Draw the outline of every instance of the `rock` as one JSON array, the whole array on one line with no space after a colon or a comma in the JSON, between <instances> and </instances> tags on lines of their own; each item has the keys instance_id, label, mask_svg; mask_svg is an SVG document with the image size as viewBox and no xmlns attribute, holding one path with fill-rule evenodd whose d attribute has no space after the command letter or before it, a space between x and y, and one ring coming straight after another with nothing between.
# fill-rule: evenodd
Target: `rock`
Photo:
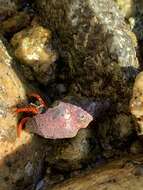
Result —
<instances>
[{"instance_id":1,"label":"rock","mask_svg":"<svg viewBox=\"0 0 143 190\"><path fill-rule=\"evenodd\" d=\"M64 181L65 177L64 178L64 173L62 174L57 171L56 172L54 175L52 172L49 174L45 175L44 180L43 189L44 187L53 186L51 185L59 183L63 181Z\"/></svg>"},{"instance_id":2,"label":"rock","mask_svg":"<svg viewBox=\"0 0 143 190\"><path fill-rule=\"evenodd\" d=\"M54 78L54 73L56 66L55 62L57 58L57 53L53 50L52 50L50 41L51 39L51 32L47 29L46 29L41 26L36 25L36 26L31 27L24 30L14 35L11 41L11 43L15 49L15 55L18 60L23 64L27 65L33 69L35 78L40 82L44 84L45 84Z\"/></svg>"},{"instance_id":3,"label":"rock","mask_svg":"<svg viewBox=\"0 0 143 190\"><path fill-rule=\"evenodd\" d=\"M120 114L116 116L118 118L114 118L113 121L113 134L114 138L115 136L122 139L126 139L128 137L132 134L133 134L133 129L134 129L132 124L132 120L131 116L130 118L125 114ZM116 127L118 129L115 129ZM115 135L114 133L115 131ZM114 127L115 125L115 128Z\"/></svg>"},{"instance_id":4,"label":"rock","mask_svg":"<svg viewBox=\"0 0 143 190\"><path fill-rule=\"evenodd\" d=\"M138 165L140 166L137 166L134 172L134 175L137 176L143 176L143 165Z\"/></svg>"},{"instance_id":5,"label":"rock","mask_svg":"<svg viewBox=\"0 0 143 190\"><path fill-rule=\"evenodd\" d=\"M29 2L30 4L30 0L20 0L22 1L16 0L12 0L16 5L18 8L18 10L25 9L29 11L33 11L32 8L31 9Z\"/></svg>"},{"instance_id":6,"label":"rock","mask_svg":"<svg viewBox=\"0 0 143 190\"><path fill-rule=\"evenodd\" d=\"M12 34L17 32L27 26L28 26L28 25L30 22L30 17L27 13L23 12L18 12L17 14L12 17L9 18L0 23L0 29L1 33L3 33L5 35L10 34L8 35L12 35Z\"/></svg>"},{"instance_id":7,"label":"rock","mask_svg":"<svg viewBox=\"0 0 143 190\"><path fill-rule=\"evenodd\" d=\"M15 63L8 50L10 51L10 49L8 49L8 46L5 46L4 40L1 39L0 42L0 71L1 69L0 76L0 140L14 140L16 137L17 116L14 114L13 109L15 107L20 103L28 98L26 98L26 94L29 90L30 92L30 87L22 77L20 77L20 71L17 71L17 69Z\"/></svg>"},{"instance_id":8,"label":"rock","mask_svg":"<svg viewBox=\"0 0 143 190\"><path fill-rule=\"evenodd\" d=\"M44 185L44 181L42 179L37 185L35 190L41 190L42 189Z\"/></svg>"},{"instance_id":9,"label":"rock","mask_svg":"<svg viewBox=\"0 0 143 190\"><path fill-rule=\"evenodd\" d=\"M25 11L28 7L31 12L32 8L31 11L29 5L29 0L19 0L21 1L17 0L0 0L0 21L2 21L18 13L19 10L20 12L23 8Z\"/></svg>"},{"instance_id":10,"label":"rock","mask_svg":"<svg viewBox=\"0 0 143 190\"><path fill-rule=\"evenodd\" d=\"M16 13L17 9L17 7L16 3L12 0L0 0L0 6L1 4L0 9L0 21L3 20L9 16L10 16Z\"/></svg>"},{"instance_id":11,"label":"rock","mask_svg":"<svg viewBox=\"0 0 143 190\"><path fill-rule=\"evenodd\" d=\"M134 0L114 0L118 5L124 15L127 19L134 15L135 11L135 5Z\"/></svg>"},{"instance_id":12,"label":"rock","mask_svg":"<svg viewBox=\"0 0 143 190\"><path fill-rule=\"evenodd\" d=\"M143 31L143 20L142 22L143 18L143 2L139 0L114 0L118 5L121 11L126 19L127 23L129 24L133 32L135 33L138 40L142 40L143 38L142 29Z\"/></svg>"},{"instance_id":13,"label":"rock","mask_svg":"<svg viewBox=\"0 0 143 190\"><path fill-rule=\"evenodd\" d=\"M13 112L18 104L25 104L27 101L26 94L36 89L30 86L22 76L21 71L16 69L18 69L17 65L12 56L12 52L7 43L6 40L0 37L0 95L0 153L0 189L3 190L21 189L30 184L36 183L37 178L40 176L41 169L44 152L43 151L44 148L43 143L40 139L35 138L31 135L27 133L23 132L21 138L17 138L16 128L18 120L17 116Z\"/></svg>"},{"instance_id":14,"label":"rock","mask_svg":"<svg viewBox=\"0 0 143 190\"><path fill-rule=\"evenodd\" d=\"M143 31L143 20L142 22L143 18L143 2L139 0L135 0L137 1L133 1L132 6L134 7L131 17L128 19L133 32L136 34L138 41L142 40L143 38L142 29Z\"/></svg>"},{"instance_id":15,"label":"rock","mask_svg":"<svg viewBox=\"0 0 143 190\"><path fill-rule=\"evenodd\" d=\"M56 85L56 92L58 92L58 96L62 96L62 95L66 94L67 90L65 86L63 85L65 84L60 83Z\"/></svg>"},{"instance_id":16,"label":"rock","mask_svg":"<svg viewBox=\"0 0 143 190\"><path fill-rule=\"evenodd\" d=\"M53 0L47 1L43 0L41 1L36 1L37 9L42 18L43 23L49 27L53 32L55 34L58 29L58 38L56 42L58 47L59 53L65 64L65 80L71 81L70 92L81 94L87 96L110 98L112 101L121 102L125 97L127 105L127 100L130 94L130 82L136 75L138 68L138 64L134 48L129 33L131 32L126 25L122 16L114 3L110 0L106 0L91 1L93 0L84 1L80 0L71 2L63 0L59 4ZM105 6L107 3L109 6Z\"/></svg>"},{"instance_id":17,"label":"rock","mask_svg":"<svg viewBox=\"0 0 143 190\"><path fill-rule=\"evenodd\" d=\"M134 141L133 135L134 137L135 135L135 131L132 117L125 114L118 114L112 118L112 116L110 116L110 118L106 119L107 115L102 122L98 123L97 132L96 136L97 135L99 139L101 147L102 147L104 157L107 158L111 158L114 156L118 156L124 154L129 148Z\"/></svg>"},{"instance_id":18,"label":"rock","mask_svg":"<svg viewBox=\"0 0 143 190\"><path fill-rule=\"evenodd\" d=\"M90 162L97 159L96 158L96 157L100 151L100 149L95 138L93 134L94 131L92 129L88 128L86 129L81 129L78 133L76 137L70 139L64 140L56 140L52 142L51 141L52 145L51 151L48 152L47 159L46 159L52 167L57 169L61 171L68 171L78 169L88 162Z\"/></svg>"},{"instance_id":19,"label":"rock","mask_svg":"<svg viewBox=\"0 0 143 190\"><path fill-rule=\"evenodd\" d=\"M90 189L95 190L99 189L100 190L115 190L113 189L120 190L126 190L126 189L130 190L134 190L135 188L139 190L142 190L143 184L143 173L142 158L143 154L139 156L134 157L128 156L129 157L119 159L103 165L90 171L82 172L82 174L78 176L72 178L58 184L53 185L52 187L46 186L42 189L47 190L68 190L72 189L81 190L88 190Z\"/></svg>"},{"instance_id":20,"label":"rock","mask_svg":"<svg viewBox=\"0 0 143 190\"><path fill-rule=\"evenodd\" d=\"M142 94L143 90L143 72L140 72L137 76L135 80L134 86L133 89L133 93L132 98L130 102L130 109L131 113L135 116L136 120L139 125L137 127L137 131L139 135L142 135L143 133L143 92Z\"/></svg>"},{"instance_id":21,"label":"rock","mask_svg":"<svg viewBox=\"0 0 143 190\"><path fill-rule=\"evenodd\" d=\"M143 153L143 147L141 141L137 140L134 142L133 142L130 148L130 152L133 154L138 154Z\"/></svg>"},{"instance_id":22,"label":"rock","mask_svg":"<svg viewBox=\"0 0 143 190\"><path fill-rule=\"evenodd\" d=\"M0 188L1 190L5 190L22 189L28 186L31 186L31 190L33 185L34 186L41 177L43 168L43 164L44 156L45 152L42 150L45 150L43 142L39 139L28 134L23 132L22 137L13 142L4 142L0 141L0 147L1 145L0 154Z\"/></svg>"},{"instance_id":23,"label":"rock","mask_svg":"<svg viewBox=\"0 0 143 190\"><path fill-rule=\"evenodd\" d=\"M25 172L27 175L28 176L32 176L33 174L33 166L31 162L28 162L25 167Z\"/></svg>"}]
</instances>

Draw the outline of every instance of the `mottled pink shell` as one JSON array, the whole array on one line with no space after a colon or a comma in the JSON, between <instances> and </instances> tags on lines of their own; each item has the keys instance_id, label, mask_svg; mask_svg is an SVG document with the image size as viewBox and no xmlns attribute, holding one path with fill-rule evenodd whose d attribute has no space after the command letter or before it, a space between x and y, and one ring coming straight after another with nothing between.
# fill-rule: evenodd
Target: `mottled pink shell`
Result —
<instances>
[{"instance_id":1,"label":"mottled pink shell","mask_svg":"<svg viewBox=\"0 0 143 190\"><path fill-rule=\"evenodd\" d=\"M29 119L26 124L26 129L41 136L45 138L54 139L70 138L75 137L79 129L84 128L86 128L93 119L93 117L91 115L81 108L72 104L63 102L58 102L60 103L56 106L52 108L49 108L46 112L42 114L38 114L35 116Z\"/></svg>"}]
</instances>

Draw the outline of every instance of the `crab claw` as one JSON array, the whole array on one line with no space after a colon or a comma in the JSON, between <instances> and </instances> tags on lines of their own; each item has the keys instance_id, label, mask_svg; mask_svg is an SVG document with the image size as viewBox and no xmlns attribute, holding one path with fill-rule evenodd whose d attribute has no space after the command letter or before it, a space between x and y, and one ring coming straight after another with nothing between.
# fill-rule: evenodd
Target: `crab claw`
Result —
<instances>
[{"instance_id":1,"label":"crab claw","mask_svg":"<svg viewBox=\"0 0 143 190\"><path fill-rule=\"evenodd\" d=\"M17 127L17 135L20 139L21 133L21 132L26 122L28 121L29 117L24 117L26 118L23 118L20 122Z\"/></svg>"},{"instance_id":2,"label":"crab claw","mask_svg":"<svg viewBox=\"0 0 143 190\"><path fill-rule=\"evenodd\" d=\"M47 107L44 101L39 94L33 93L27 95L30 97L33 97L37 99L39 101L40 105L41 106L45 108Z\"/></svg>"}]
</instances>

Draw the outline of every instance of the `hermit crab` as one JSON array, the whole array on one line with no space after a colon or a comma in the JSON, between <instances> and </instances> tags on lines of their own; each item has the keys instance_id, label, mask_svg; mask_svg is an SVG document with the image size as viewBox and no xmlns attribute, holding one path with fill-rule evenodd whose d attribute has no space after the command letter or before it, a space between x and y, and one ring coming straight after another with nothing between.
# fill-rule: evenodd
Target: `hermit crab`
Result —
<instances>
[{"instance_id":1,"label":"hermit crab","mask_svg":"<svg viewBox=\"0 0 143 190\"><path fill-rule=\"evenodd\" d=\"M43 99L37 94L34 93L30 95L35 98L39 101L40 105L40 106L36 107L36 105L30 105L26 107L16 109L16 113L24 112L33 114L32 115L32 116L25 117L20 121L18 125L17 130L18 137L20 137L22 129L25 127L26 130L41 136L45 138L54 139L70 138L75 137L80 128L86 128L93 119L92 115L80 107L77 106L63 101L59 101L56 106L47 109L47 107ZM41 111L44 107L45 111Z\"/></svg>"}]
</instances>

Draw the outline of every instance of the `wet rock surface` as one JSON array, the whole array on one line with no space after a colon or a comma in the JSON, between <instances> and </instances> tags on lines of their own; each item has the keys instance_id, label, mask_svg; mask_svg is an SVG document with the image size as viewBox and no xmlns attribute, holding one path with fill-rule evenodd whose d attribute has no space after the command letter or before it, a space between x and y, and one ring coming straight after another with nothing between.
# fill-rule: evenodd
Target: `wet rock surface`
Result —
<instances>
[{"instance_id":1,"label":"wet rock surface","mask_svg":"<svg viewBox=\"0 0 143 190\"><path fill-rule=\"evenodd\" d=\"M12 44L15 49L15 54L16 58L20 60L20 62L31 67L35 73L34 75L36 79L40 82L45 84L54 78L54 73L56 66L55 62L57 58L57 53L53 50L52 50L50 42L51 38L51 32L47 29L46 29L41 26L34 26L32 27L24 30L14 35L11 41Z\"/></svg>"},{"instance_id":2,"label":"wet rock surface","mask_svg":"<svg viewBox=\"0 0 143 190\"><path fill-rule=\"evenodd\" d=\"M139 140L137 140L133 142L130 148L130 152L134 154L136 154L143 153L143 149L142 142Z\"/></svg>"},{"instance_id":3,"label":"wet rock surface","mask_svg":"<svg viewBox=\"0 0 143 190\"><path fill-rule=\"evenodd\" d=\"M29 24L30 24L30 19L31 21L30 15L29 15L25 12L18 12L17 14L7 19L0 23L0 32L4 34L5 35L12 35L12 34L17 32L25 27Z\"/></svg>"},{"instance_id":4,"label":"wet rock surface","mask_svg":"<svg viewBox=\"0 0 143 190\"><path fill-rule=\"evenodd\" d=\"M1 4L0 9L0 20L3 20L9 16L14 15L17 10L17 6L15 2L11 0L1 0L0 3Z\"/></svg>"},{"instance_id":5,"label":"wet rock surface","mask_svg":"<svg viewBox=\"0 0 143 190\"><path fill-rule=\"evenodd\" d=\"M133 89L133 93L132 98L130 102L130 108L131 112L135 117L139 126L137 126L137 128L138 134L142 135L143 133L143 107L142 108L143 102L143 97L142 93L143 89L143 72L140 72L137 76L135 80L135 81Z\"/></svg>"},{"instance_id":6,"label":"wet rock surface","mask_svg":"<svg viewBox=\"0 0 143 190\"><path fill-rule=\"evenodd\" d=\"M135 11L134 0L114 0L118 5L125 17L126 18L128 19L129 18L134 15Z\"/></svg>"},{"instance_id":7,"label":"wet rock surface","mask_svg":"<svg viewBox=\"0 0 143 190\"><path fill-rule=\"evenodd\" d=\"M142 40L143 39L142 30L143 29L142 25L143 21L142 23L143 13L143 5L142 1L138 0L124 0L126 1L120 0L115 0L115 1L118 5L121 11L126 18L128 20L126 20L127 22L130 26L132 30L136 35L138 40Z\"/></svg>"},{"instance_id":8,"label":"wet rock surface","mask_svg":"<svg viewBox=\"0 0 143 190\"><path fill-rule=\"evenodd\" d=\"M17 134L16 130L18 121L18 116L13 112L18 104L24 104L27 100L26 94L31 92L35 88L28 84L21 74L21 70L17 66L15 61L12 55L11 49L5 39L2 36L0 39L0 71L1 69L0 76L0 190L4 190L21 189L28 185L28 184L33 186L37 182L38 178L41 174L42 169L41 168L43 162L42 157L41 151L42 143L38 138L38 140L31 135L23 132L20 139L17 138Z\"/></svg>"},{"instance_id":9,"label":"wet rock surface","mask_svg":"<svg viewBox=\"0 0 143 190\"><path fill-rule=\"evenodd\" d=\"M1 62L0 66L1 70L0 75L0 140L4 140L9 139L13 140L16 138L16 134L17 116L13 113L13 108L17 106L21 102L26 100L26 92L30 89L23 78L20 79L17 74L16 70L16 66L14 60L5 45L6 44L4 39L2 38L1 37L0 44L0 62Z\"/></svg>"},{"instance_id":10,"label":"wet rock surface","mask_svg":"<svg viewBox=\"0 0 143 190\"><path fill-rule=\"evenodd\" d=\"M128 32L130 32L124 22L124 19L115 5L112 1L106 2L104 0L96 1L77 1L69 2L61 1L59 5L53 1L37 1L37 11L39 10L40 15L47 16L47 23L45 19L44 24L50 27L55 33L58 27L58 33L60 40L58 45L60 54L65 62L66 66L69 70L69 81L72 80L71 90L86 96L102 97L106 98L109 97L114 100L118 99L120 95L118 94L119 90L124 97L126 94L129 88L128 80L134 77L137 71L138 65L134 49ZM104 6L107 2L109 6ZM112 9L112 17L111 12Z\"/></svg>"},{"instance_id":11,"label":"wet rock surface","mask_svg":"<svg viewBox=\"0 0 143 190\"><path fill-rule=\"evenodd\" d=\"M52 167L57 169L61 171L69 171L82 168L84 164L89 163L87 162L95 161L97 157L100 152L100 148L97 142L97 141L92 134L95 132L93 129L89 128L85 129L81 129L77 135L76 137L70 139L64 140L56 140L52 143L51 141L52 146L51 150L47 156L46 160Z\"/></svg>"},{"instance_id":12,"label":"wet rock surface","mask_svg":"<svg viewBox=\"0 0 143 190\"><path fill-rule=\"evenodd\" d=\"M104 157L107 158L111 158L114 156L119 156L124 152L125 154L126 150L128 150L131 145L132 140L129 139L136 138L135 129L134 124L133 126L133 121L132 117L125 114L118 114L112 118L108 119L105 118L105 121L99 123L98 125L97 136L100 142L100 144L102 148Z\"/></svg>"},{"instance_id":13,"label":"wet rock surface","mask_svg":"<svg viewBox=\"0 0 143 190\"><path fill-rule=\"evenodd\" d=\"M14 142L4 142L0 141L0 147L1 145L0 154L0 181L1 185L0 186L0 190L11 190L15 189L18 190L26 188L28 185L30 189L31 189L35 187L42 175L43 169L43 165L44 155L43 148L44 146L40 140L28 134L23 132L23 133L20 139L18 139Z\"/></svg>"},{"instance_id":14,"label":"wet rock surface","mask_svg":"<svg viewBox=\"0 0 143 190\"><path fill-rule=\"evenodd\" d=\"M130 157L115 161L109 163L96 168L95 170L87 171L83 173L82 174L65 181L52 187L45 186L43 190L67 190L71 189L82 190L86 190L90 189L95 190L97 189L102 190L108 189L113 190L117 189L118 190L124 190L129 189L127 190L132 190L136 187L138 190L142 190L143 182L143 175L142 170L143 172L142 161L142 155L141 155L137 157Z\"/></svg>"},{"instance_id":15,"label":"wet rock surface","mask_svg":"<svg viewBox=\"0 0 143 190\"><path fill-rule=\"evenodd\" d=\"M64 180L84 173L85 169L90 170L111 159L122 158L129 153L136 154L142 153L142 142L138 137L136 130L142 131L141 123L142 117L141 102L142 77L139 77L139 81L134 84L139 87L133 89L136 93L131 102L134 102L132 114L136 116L138 124L136 123L136 119L132 117L130 113L129 102L131 96L134 79L138 72L139 68L135 50L137 50L139 45L137 39L140 39L129 28L134 29L134 19L137 15L135 1L129 0L123 1L116 0L116 4L111 0L78 0L68 1L64 0L58 1L50 0L32 1L31 6L29 0L11 1L8 0L2 3L0 10L5 7L2 12L3 17L0 20L1 32L9 43L0 42L0 59L1 63L0 84L0 174L0 190L20 190L24 189L37 190L49 189L53 185L59 183ZM86 129L81 129L74 138L57 140L51 139L45 139L33 134L29 134L23 130L20 139L16 138L16 126L19 118L23 118L27 114L16 116L12 111L16 106L23 107L29 104L39 106L39 102L32 98L27 101L26 93L30 91L36 91L40 88L47 101L48 108L56 106L56 100L75 105L80 107L93 116L94 120ZM71 188L76 189L81 187L82 189L91 188L111 189L118 188L124 189L124 184L132 179L135 184L140 181L134 177L142 175L142 166L139 165L141 161L135 161L136 169L133 175L130 172L130 166L126 168L126 164L130 163L130 159L119 167L116 174L114 164L107 168L103 166L101 173L94 171L85 178L79 177L76 182L72 180L54 188ZM23 77L25 76L32 83L30 87ZM128 178L124 180L123 171ZM34 14L32 4L36 7ZM121 174L118 178L114 177L121 172ZM13 47L15 55L11 52ZM12 45L10 49L8 43ZM9 4L7 7L5 2Z\"/></svg>"}]
</instances>

